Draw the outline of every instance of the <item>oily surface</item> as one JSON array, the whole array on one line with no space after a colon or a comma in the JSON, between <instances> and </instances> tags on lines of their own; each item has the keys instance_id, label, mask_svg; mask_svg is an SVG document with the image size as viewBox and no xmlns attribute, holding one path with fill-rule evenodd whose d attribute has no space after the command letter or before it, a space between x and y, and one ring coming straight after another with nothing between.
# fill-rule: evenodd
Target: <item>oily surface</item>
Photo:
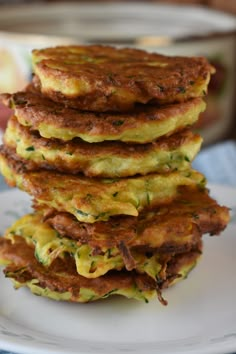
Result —
<instances>
[{"instance_id":1,"label":"oily surface","mask_svg":"<svg viewBox=\"0 0 236 354\"><path fill-rule=\"evenodd\" d=\"M8 264L4 271L6 276L10 278L14 281L16 287L24 286L28 286L33 293L51 298L57 300L85 302L91 301L107 297L113 294L119 294L131 298L147 301L157 292L159 300L166 304L160 293L160 289L168 287L185 276L195 265L201 253L201 243L197 246L196 250L172 257L164 257L162 261L162 270L158 283L146 275L141 275L134 272L121 271L119 272L111 272L98 278L92 279L88 279L77 274L73 260L69 257L62 259L56 259L54 263L49 267L45 267L37 261L34 255L34 248L28 245L22 237L15 236L12 241L4 238L0 238L0 259L2 264Z\"/></svg>"},{"instance_id":2,"label":"oily surface","mask_svg":"<svg viewBox=\"0 0 236 354\"><path fill-rule=\"evenodd\" d=\"M13 154L16 153L20 160L24 161L25 167L29 170L37 170L43 168L74 174L81 172L89 177L125 177L140 174L144 175L151 172L166 173L175 170L183 170L189 167L200 148L202 140L200 136L189 131L183 131L175 134L167 138L161 138L153 143L145 144L128 144L120 142L107 142L90 144L79 139L75 139L69 142L63 142L60 140L42 138L36 131L32 131L27 127L20 125L14 116L9 119L7 128L4 135L4 143L7 148L13 150Z\"/></svg>"},{"instance_id":3,"label":"oily surface","mask_svg":"<svg viewBox=\"0 0 236 354\"><path fill-rule=\"evenodd\" d=\"M203 175L192 169L164 174L151 174L144 176L119 179L107 179L89 178L79 175L67 175L56 172L44 170L33 172L25 171L24 164L16 160L2 147L0 150L0 170L8 183L12 186L16 186L33 196L38 205L48 208L56 209L57 211L68 212L74 215L78 220L91 223L104 220L108 220L112 215L117 215L121 214L137 216L141 210L165 203L169 202L175 198L177 194L179 186L183 185L204 188L206 181Z\"/></svg>"},{"instance_id":4,"label":"oily surface","mask_svg":"<svg viewBox=\"0 0 236 354\"><path fill-rule=\"evenodd\" d=\"M84 110L97 111L124 111L132 108L136 102L143 103L155 102L160 104L185 101L190 98L204 96L206 93L210 75L214 70L204 57L169 57L154 53L149 53L141 50L125 48L121 49L105 46L65 46L35 50L32 55L33 65L37 80L35 84L44 94L58 102L63 101L66 105Z\"/></svg>"},{"instance_id":5,"label":"oily surface","mask_svg":"<svg viewBox=\"0 0 236 354\"><path fill-rule=\"evenodd\" d=\"M195 123L198 119L199 114L205 110L205 102L200 98L196 98L180 104L167 105L162 107L153 106L145 107L141 106L130 112L122 113L106 113L84 112L78 110L65 107L64 102L56 103L37 93L29 90L25 92L19 92L12 95L1 95L1 100L12 109L14 109L15 115L21 124L39 132L42 137L49 138L57 138L66 141L71 140L76 137L91 143L97 142L117 140L132 143L148 143L164 135L168 136L182 129Z\"/></svg>"},{"instance_id":6,"label":"oily surface","mask_svg":"<svg viewBox=\"0 0 236 354\"><path fill-rule=\"evenodd\" d=\"M172 255L187 252L195 249L200 240L203 233L218 234L224 229L229 220L228 208L219 206L215 201L208 196L207 191L184 189L180 190L178 198L170 204L140 213L139 217L130 217L126 216L114 217L106 222L99 222L92 224L80 223L69 214L52 212L43 216L39 213L26 215L15 222L6 232L5 237L10 238L14 235L19 235L35 248L35 258L47 267L58 257L62 258L67 254L74 258L78 273L88 278L93 278L103 275L112 269L120 270L125 268L130 271L135 269L139 273L146 273L155 280L160 272L160 255ZM192 193L192 198L188 197Z\"/></svg>"},{"instance_id":7,"label":"oily surface","mask_svg":"<svg viewBox=\"0 0 236 354\"><path fill-rule=\"evenodd\" d=\"M178 194L176 198L172 203L163 205L140 213L138 217L122 216L111 217L107 222L97 222L93 224L88 224L79 222L71 215L67 213L58 213L53 210L44 215L44 220L48 223L63 236L76 240L80 244L89 244L92 248L117 247L122 243L129 248L156 250L159 252L181 252L193 244L195 235L192 231L195 225L201 234L209 233L211 235L217 235L224 230L229 220L229 211L227 207L219 205L214 199L210 197L207 190L182 187L178 189Z\"/></svg>"},{"instance_id":8,"label":"oily surface","mask_svg":"<svg viewBox=\"0 0 236 354\"><path fill-rule=\"evenodd\" d=\"M86 244L82 244L62 236L48 224L43 221L37 213L30 215L26 215L15 222L7 231L5 235L6 238L12 239L13 235L19 235L25 239L28 244L35 247L34 255L40 263L47 267L49 266L58 258L64 259L66 256L70 256L75 262L77 273L87 278L96 278L101 276L112 270L121 270L126 268L128 271L135 270L141 274L146 273L155 280L161 268L159 255L157 254L147 257L144 251L130 253L129 262L124 262L122 255L118 247L102 248L91 247ZM196 238L196 243L200 240Z\"/></svg>"}]
</instances>

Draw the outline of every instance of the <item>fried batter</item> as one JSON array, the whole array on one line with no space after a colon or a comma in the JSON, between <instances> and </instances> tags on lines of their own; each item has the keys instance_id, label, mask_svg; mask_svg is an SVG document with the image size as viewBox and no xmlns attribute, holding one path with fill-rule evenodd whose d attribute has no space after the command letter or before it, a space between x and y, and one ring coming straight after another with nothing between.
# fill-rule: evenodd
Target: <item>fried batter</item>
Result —
<instances>
[{"instance_id":1,"label":"fried batter","mask_svg":"<svg viewBox=\"0 0 236 354\"><path fill-rule=\"evenodd\" d=\"M116 140L132 143L148 143L162 136L168 136L189 126L195 123L198 119L199 114L205 110L205 102L200 98L196 98L180 104L169 105L162 107L140 107L129 113L105 113L83 112L73 109L67 108L61 103L56 103L34 92L19 92L12 95L1 95L1 99L4 103L14 110L19 123L34 130L38 130L41 136L47 138L56 138L65 141L69 141L76 137L91 143Z\"/></svg>"},{"instance_id":2,"label":"fried batter","mask_svg":"<svg viewBox=\"0 0 236 354\"><path fill-rule=\"evenodd\" d=\"M27 285L34 294L48 297L57 300L61 300L77 302L87 302L117 294L131 298L148 302L157 292L159 300L166 304L160 293L161 288L165 288L184 278L195 265L201 254L201 243L191 252L171 257L163 257L162 264L162 270L157 281L155 281L147 275L139 274L133 271L131 272L124 271L116 272L110 272L103 276L93 279L88 279L77 274L74 262L69 256L63 259L57 258L50 267L46 268L35 259L34 254L34 248L28 245L22 237L14 237L13 242L4 238L0 238L0 262L7 264L5 271L5 275L13 280L16 288Z\"/></svg>"},{"instance_id":3,"label":"fried batter","mask_svg":"<svg viewBox=\"0 0 236 354\"><path fill-rule=\"evenodd\" d=\"M83 141L74 139L73 141L65 143L59 140L51 140L43 138L36 132L19 124L15 117L11 117L4 135L4 143L7 148L11 148L24 163L27 169L33 171L43 168L74 174L81 172L89 177L106 177L110 178L119 177L126 177L141 174L143 175L154 172L159 173L166 173L176 170L180 171L190 167L191 162L199 151L201 145L202 139L199 135L195 135L189 131L185 131L175 134L168 138L162 138L155 142L143 145L138 144L127 144L120 142L107 142L91 144Z\"/></svg>"},{"instance_id":4,"label":"fried batter","mask_svg":"<svg viewBox=\"0 0 236 354\"><path fill-rule=\"evenodd\" d=\"M14 156L9 156L3 146L0 150L0 171L6 179L9 185L16 186L33 196L38 204L48 208L52 208L58 211L65 211L71 213L80 221L91 223L104 220L108 220L110 216L120 214L137 216L142 209L169 202L175 198L178 191L178 187L182 185L192 186L204 188L206 181L204 176L195 170L190 169L178 172L168 173L164 175L156 174L151 174L144 176L119 179L95 179L89 178L79 175L66 175L55 172L43 170L36 172L25 172L24 164L14 160Z\"/></svg>"},{"instance_id":5,"label":"fried batter","mask_svg":"<svg viewBox=\"0 0 236 354\"><path fill-rule=\"evenodd\" d=\"M126 111L132 108L136 102L146 104L151 102L161 104L186 101L190 98L204 96L207 90L207 86L214 69L204 57L171 57L135 49L95 46L67 46L34 50L32 54L33 66L37 79L37 84L43 94L58 102L64 101L66 105L84 110L95 111Z\"/></svg>"},{"instance_id":6,"label":"fried batter","mask_svg":"<svg viewBox=\"0 0 236 354\"><path fill-rule=\"evenodd\" d=\"M39 213L26 215L17 221L7 230L5 237L10 238L14 235L19 235L26 239L27 243L35 246L35 255L42 264L49 266L58 257L63 257L68 254L74 257L78 273L88 278L93 278L103 275L112 269L121 270L125 267L129 271L134 269L140 273L146 273L155 280L160 270L160 255L184 253L196 248L203 233L218 234L224 229L229 220L229 212L227 208L219 206L216 201L209 197L207 190L202 191L186 188L181 188L177 199L170 204L151 210L142 212L138 217L121 216L112 218L106 222L98 222L93 224L79 223L72 215L64 213L56 213L42 217Z\"/></svg>"},{"instance_id":7,"label":"fried batter","mask_svg":"<svg viewBox=\"0 0 236 354\"><path fill-rule=\"evenodd\" d=\"M138 217L122 216L111 217L108 221L91 224L78 222L75 217L67 213L59 213L52 211L43 217L61 235L75 240L81 244L87 244L94 248L107 248L118 247L122 241L128 249L129 248L156 250L163 253L173 252L177 253L189 250L194 243L194 234L191 234L193 228L192 224L196 225L201 234L209 233L211 235L217 235L224 230L229 221L229 211L227 207L221 206L213 199L209 195L206 189L202 190L183 187L179 188L177 198L171 203L146 211L141 212Z\"/></svg>"},{"instance_id":8,"label":"fried batter","mask_svg":"<svg viewBox=\"0 0 236 354\"><path fill-rule=\"evenodd\" d=\"M109 270L121 270L125 268L129 271L134 270L141 274L146 273L155 280L161 269L161 259L162 255L167 254L171 255L186 252L196 248L196 245L200 242L201 234L196 225L190 222L185 225L175 225L167 240L159 239L155 229L159 229L154 220L150 220L149 230L143 230L140 236L144 247L140 247L137 235L133 242L128 242L128 240L119 240L119 234L113 241L113 247L101 247L97 241L97 246L92 247L88 244L75 241L63 236L55 230L47 223L43 221L42 217L38 214L28 214L16 221L6 232L5 237L12 239L12 237L19 235L24 238L29 245L35 246L35 256L40 263L47 267L51 265L58 257L63 259L67 254L74 258L78 274L88 278L96 278L107 273ZM149 238L151 237L144 234L150 230L153 236L152 249L149 245ZM105 235L108 239L110 235ZM155 248L155 242L158 247ZM134 248L137 243L138 247ZM172 225L175 222L171 221ZM93 243L96 244L96 239Z\"/></svg>"}]
</instances>

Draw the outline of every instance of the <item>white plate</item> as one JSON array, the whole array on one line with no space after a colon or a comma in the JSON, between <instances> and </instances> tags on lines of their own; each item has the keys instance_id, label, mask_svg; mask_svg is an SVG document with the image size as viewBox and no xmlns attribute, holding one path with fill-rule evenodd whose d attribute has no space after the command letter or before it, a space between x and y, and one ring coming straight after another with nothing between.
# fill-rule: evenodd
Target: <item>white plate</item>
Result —
<instances>
[{"instance_id":1,"label":"white plate","mask_svg":"<svg viewBox=\"0 0 236 354\"><path fill-rule=\"evenodd\" d=\"M192 271L187 280L166 291L164 295L169 302L167 307L162 306L157 300L147 304L121 298L115 298L88 304L74 304L54 302L44 298L34 296L26 289L14 290L10 281L1 276L0 307L0 348L26 354L63 354L106 354L129 353L143 354L152 353L160 354L183 353L220 353L225 354L236 350L236 279L235 275L236 267L236 190L231 188L219 186L211 186L212 195L220 202L232 207L232 221L221 237L213 237L205 236L205 245L204 254L198 266ZM0 215L1 221L0 232L21 214L25 213L29 206L29 199L25 194L18 191L0 193Z\"/></svg>"}]
</instances>

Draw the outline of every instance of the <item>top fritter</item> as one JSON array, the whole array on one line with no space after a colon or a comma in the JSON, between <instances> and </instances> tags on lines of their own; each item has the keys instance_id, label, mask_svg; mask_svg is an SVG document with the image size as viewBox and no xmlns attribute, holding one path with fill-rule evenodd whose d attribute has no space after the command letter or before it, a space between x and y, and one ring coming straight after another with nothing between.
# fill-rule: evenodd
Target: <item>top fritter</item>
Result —
<instances>
[{"instance_id":1,"label":"top fritter","mask_svg":"<svg viewBox=\"0 0 236 354\"><path fill-rule=\"evenodd\" d=\"M187 101L189 98L205 96L207 90L207 86L214 69L204 57L170 57L135 49L121 49L105 46L59 46L61 47L50 48L33 51L33 66L35 74L34 85L39 88L41 92L55 101L63 102L65 105L83 110L103 112L108 111L126 111L132 109L135 103L148 104L146 103L162 104Z\"/></svg>"}]
</instances>

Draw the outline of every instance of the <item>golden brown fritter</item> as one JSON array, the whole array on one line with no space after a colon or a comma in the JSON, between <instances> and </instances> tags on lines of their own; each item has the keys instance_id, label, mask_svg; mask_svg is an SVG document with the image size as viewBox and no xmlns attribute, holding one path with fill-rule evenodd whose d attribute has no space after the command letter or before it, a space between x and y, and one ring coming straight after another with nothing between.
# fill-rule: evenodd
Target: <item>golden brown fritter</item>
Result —
<instances>
[{"instance_id":1,"label":"golden brown fritter","mask_svg":"<svg viewBox=\"0 0 236 354\"><path fill-rule=\"evenodd\" d=\"M184 131L175 134L168 138L162 138L152 143L142 145L138 144L127 144L120 142L107 142L91 144L78 139L65 143L59 140L42 138L38 133L29 129L19 124L14 116L8 121L8 125L4 135L4 144L16 154L28 170L35 171L42 168L49 169L72 174L82 173L89 177L106 177L110 178L119 177L126 177L141 174L143 175L154 172L159 173L165 173L177 170L183 170L189 168L192 160L193 160L200 148L202 140L200 136L189 131Z\"/></svg>"},{"instance_id":2,"label":"golden brown fritter","mask_svg":"<svg viewBox=\"0 0 236 354\"><path fill-rule=\"evenodd\" d=\"M79 138L90 143L117 140L132 143L148 143L162 136L168 136L185 128L195 123L198 119L199 114L205 110L205 102L200 98L192 99L180 104L169 105L162 107L153 106L151 107L140 107L129 113L105 113L83 112L65 107L62 102L56 103L34 92L19 92L12 95L1 95L2 101L11 108L14 109L15 115L21 124L39 132L42 137L49 138L56 138L65 141L71 140L74 138Z\"/></svg>"},{"instance_id":3,"label":"golden brown fritter","mask_svg":"<svg viewBox=\"0 0 236 354\"><path fill-rule=\"evenodd\" d=\"M62 236L76 240L80 244L87 244L94 248L105 248L118 247L122 243L128 248L152 249L165 253L172 252L176 253L186 251L192 248L197 239L194 231L194 224L201 234L209 233L211 235L217 235L224 230L229 221L229 209L224 206L220 206L208 193L207 189L203 190L183 187L179 188L177 198L171 203L146 211L141 212L138 217L122 216L111 217L108 221L90 224L79 222L73 216L68 213L58 213L53 210L44 215L44 220L48 222Z\"/></svg>"},{"instance_id":4,"label":"golden brown fritter","mask_svg":"<svg viewBox=\"0 0 236 354\"><path fill-rule=\"evenodd\" d=\"M52 208L58 211L68 212L72 214L80 221L92 223L98 221L107 220L113 215L123 214L137 216L142 209L169 202L175 198L178 191L178 187L182 185L193 186L204 188L206 181L204 176L200 173L192 169L164 174L151 174L144 176L124 178L122 179L101 179L89 178L79 175L67 175L52 171L42 170L35 172L25 172L24 164L16 160L2 147L0 150L0 171L6 179L9 185L16 186L21 189L32 195L37 203L47 208Z\"/></svg>"},{"instance_id":5,"label":"golden brown fritter","mask_svg":"<svg viewBox=\"0 0 236 354\"><path fill-rule=\"evenodd\" d=\"M92 279L88 279L77 274L74 262L70 257L55 260L50 267L46 268L35 259L33 247L29 246L23 238L15 236L12 241L0 237L0 262L8 265L4 271L7 278L12 279L16 287L27 286L33 293L51 298L55 300L62 300L78 302L86 302L95 300L117 294L136 299L147 301L157 293L160 301L165 304L167 303L162 297L160 292L161 288L165 288L184 278L195 265L201 254L201 243L198 244L195 250L176 256L163 256L162 261L162 270L156 282L149 276L126 271L112 272L98 278Z\"/></svg>"},{"instance_id":6,"label":"golden brown fritter","mask_svg":"<svg viewBox=\"0 0 236 354\"><path fill-rule=\"evenodd\" d=\"M130 271L134 270L141 274L146 273L155 280L161 270L160 259L163 254L174 254L183 253L195 249L201 238L201 234L196 225L189 223L185 226L173 229L172 233L169 237L170 245L161 239L158 243L158 235L155 231L155 224L150 220L150 229L154 238L153 243L164 247L151 248L145 246L145 236L143 239L144 246L136 248L131 244L130 247L126 246L125 241L118 241L111 247L103 247L98 241L96 246L92 247L88 243L83 243L64 237L43 220L41 214L35 213L25 215L16 221L5 233L6 238L11 239L15 236L19 235L26 240L27 244L34 246L35 248L34 254L38 261L46 267L50 266L57 258L63 258L69 254L74 260L78 274L88 278L96 278L105 274L111 270L121 271L123 269Z\"/></svg>"},{"instance_id":7,"label":"golden brown fritter","mask_svg":"<svg viewBox=\"0 0 236 354\"><path fill-rule=\"evenodd\" d=\"M5 237L10 239L15 235L19 235L35 248L35 258L45 266L50 266L56 258L63 258L67 254L74 258L78 274L92 279L105 274L111 270L121 270L125 268L129 271L134 270L141 274L146 273L155 280L160 270L160 255L185 253L195 249L200 240L203 233L218 234L224 229L229 220L228 208L219 206L208 194L206 190L199 190L188 188L180 188L177 199L171 203L155 209L144 211L137 217L128 217L124 216L114 217L106 222L99 222L92 224L80 223L68 213L58 213L53 210L43 217L40 209L38 213L26 215L15 222L5 233Z\"/></svg>"},{"instance_id":8,"label":"golden brown fritter","mask_svg":"<svg viewBox=\"0 0 236 354\"><path fill-rule=\"evenodd\" d=\"M119 270L125 267L128 271L134 269L140 273L147 273L155 279L159 271L159 254L174 254L186 252L195 248L203 233L218 234L225 228L229 220L229 212L227 208L219 206L208 194L206 190L202 191L186 188L181 188L177 199L170 204L155 209L144 211L137 217L120 216L111 218L108 222L99 222L92 224L80 223L68 213L59 213L52 211L43 217L38 214L25 216L17 222L7 231L7 235L18 234L27 239L35 245L35 253L38 259L48 265L54 258L62 255L66 252L74 256L79 274L88 277L97 277L111 269ZM48 222L53 228L48 227Z\"/></svg>"},{"instance_id":9,"label":"golden brown fritter","mask_svg":"<svg viewBox=\"0 0 236 354\"><path fill-rule=\"evenodd\" d=\"M161 104L185 101L190 98L205 96L207 89L207 85L214 70L205 58L199 57L171 57L130 48L118 48L93 45L95 46L65 46L35 50L32 52L33 66L41 92L59 103L63 101L66 105L84 110L95 111L123 111L131 109L136 102L146 104L151 102Z\"/></svg>"}]
</instances>

